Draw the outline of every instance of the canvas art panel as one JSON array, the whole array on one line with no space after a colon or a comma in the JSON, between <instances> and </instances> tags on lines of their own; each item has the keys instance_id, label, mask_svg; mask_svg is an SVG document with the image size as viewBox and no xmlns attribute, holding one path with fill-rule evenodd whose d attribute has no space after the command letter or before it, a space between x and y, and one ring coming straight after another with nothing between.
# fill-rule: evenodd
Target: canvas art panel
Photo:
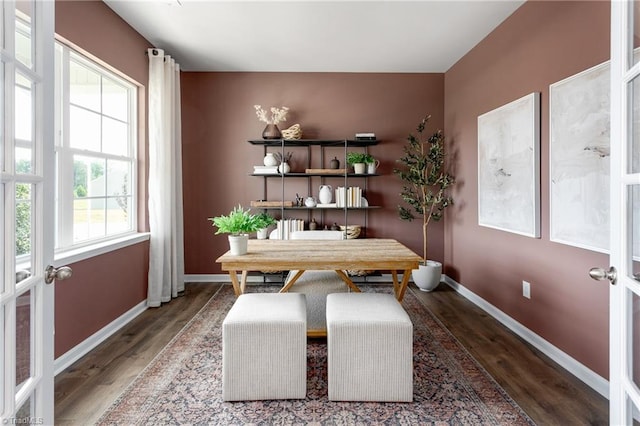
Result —
<instances>
[{"instance_id":1,"label":"canvas art panel","mask_svg":"<svg viewBox=\"0 0 640 426\"><path fill-rule=\"evenodd\" d=\"M550 240L599 252L608 252L609 247L610 145L610 64L606 62L551 85L549 90L550 108Z\"/></svg>"},{"instance_id":2,"label":"canvas art panel","mask_svg":"<svg viewBox=\"0 0 640 426\"><path fill-rule=\"evenodd\" d=\"M513 101L478 117L478 216L480 225L536 238L540 238L540 196L539 179L540 157L539 153L540 139L540 94L535 92Z\"/></svg>"}]
</instances>

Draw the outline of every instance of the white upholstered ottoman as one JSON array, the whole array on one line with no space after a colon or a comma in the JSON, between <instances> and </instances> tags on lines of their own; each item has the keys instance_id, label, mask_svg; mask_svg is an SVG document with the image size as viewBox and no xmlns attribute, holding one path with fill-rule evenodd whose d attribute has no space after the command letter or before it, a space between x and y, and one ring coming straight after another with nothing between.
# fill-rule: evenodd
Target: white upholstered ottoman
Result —
<instances>
[{"instance_id":1,"label":"white upholstered ottoman","mask_svg":"<svg viewBox=\"0 0 640 426\"><path fill-rule=\"evenodd\" d=\"M223 321L222 330L223 362L223 401L282 399L301 399L306 397L307 369L306 310L305 295L292 293L254 293L240 295Z\"/></svg>"},{"instance_id":2,"label":"white upholstered ottoman","mask_svg":"<svg viewBox=\"0 0 640 426\"><path fill-rule=\"evenodd\" d=\"M392 295L371 293L334 293L327 296L326 318L327 322L328 372L328 400L339 401L411 402L413 395L413 325L408 315L400 303Z\"/></svg>"}]
</instances>

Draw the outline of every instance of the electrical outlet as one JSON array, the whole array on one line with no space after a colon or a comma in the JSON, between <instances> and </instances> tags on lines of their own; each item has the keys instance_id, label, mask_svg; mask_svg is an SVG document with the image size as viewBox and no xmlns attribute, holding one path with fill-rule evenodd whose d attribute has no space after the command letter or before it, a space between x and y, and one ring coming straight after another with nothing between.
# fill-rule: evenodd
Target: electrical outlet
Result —
<instances>
[{"instance_id":1,"label":"electrical outlet","mask_svg":"<svg viewBox=\"0 0 640 426\"><path fill-rule=\"evenodd\" d=\"M526 281L523 281L522 283L523 295L524 297L529 299L531 298L530 287L530 283Z\"/></svg>"}]
</instances>

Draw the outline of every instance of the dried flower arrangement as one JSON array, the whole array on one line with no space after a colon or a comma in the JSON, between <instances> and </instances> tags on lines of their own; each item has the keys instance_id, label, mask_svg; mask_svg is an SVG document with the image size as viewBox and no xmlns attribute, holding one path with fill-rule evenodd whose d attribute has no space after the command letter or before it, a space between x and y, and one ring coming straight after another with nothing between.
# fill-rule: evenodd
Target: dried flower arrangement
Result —
<instances>
[{"instance_id":1,"label":"dried flower arrangement","mask_svg":"<svg viewBox=\"0 0 640 426\"><path fill-rule=\"evenodd\" d=\"M292 152L288 152L284 153L280 152L274 152L274 157L280 164L285 163L289 163L292 157Z\"/></svg>"},{"instance_id":2,"label":"dried flower arrangement","mask_svg":"<svg viewBox=\"0 0 640 426\"><path fill-rule=\"evenodd\" d=\"M285 106L281 107L282 108L272 107L270 109L271 115L270 119L267 115L267 112L259 105L254 105L255 111L256 109L256 114L259 120L268 124L274 124L276 125L281 122L286 121L286 116L289 110L289 108Z\"/></svg>"}]
</instances>

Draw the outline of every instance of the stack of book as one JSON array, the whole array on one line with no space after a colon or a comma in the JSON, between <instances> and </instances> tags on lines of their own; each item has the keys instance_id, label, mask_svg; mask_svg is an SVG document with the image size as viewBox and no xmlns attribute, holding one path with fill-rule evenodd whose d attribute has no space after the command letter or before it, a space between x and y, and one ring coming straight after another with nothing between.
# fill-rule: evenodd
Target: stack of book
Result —
<instances>
[{"instance_id":1,"label":"stack of book","mask_svg":"<svg viewBox=\"0 0 640 426\"><path fill-rule=\"evenodd\" d=\"M359 187L338 187L336 190L336 207L340 208L347 207L362 207L362 189Z\"/></svg>"},{"instance_id":2,"label":"stack of book","mask_svg":"<svg viewBox=\"0 0 640 426\"><path fill-rule=\"evenodd\" d=\"M291 232L304 230L304 221L297 219L282 219L277 221L277 238L282 240L286 240L290 239Z\"/></svg>"},{"instance_id":3,"label":"stack of book","mask_svg":"<svg viewBox=\"0 0 640 426\"><path fill-rule=\"evenodd\" d=\"M278 166L271 166L258 165L254 166L254 174L278 174Z\"/></svg>"}]
</instances>

